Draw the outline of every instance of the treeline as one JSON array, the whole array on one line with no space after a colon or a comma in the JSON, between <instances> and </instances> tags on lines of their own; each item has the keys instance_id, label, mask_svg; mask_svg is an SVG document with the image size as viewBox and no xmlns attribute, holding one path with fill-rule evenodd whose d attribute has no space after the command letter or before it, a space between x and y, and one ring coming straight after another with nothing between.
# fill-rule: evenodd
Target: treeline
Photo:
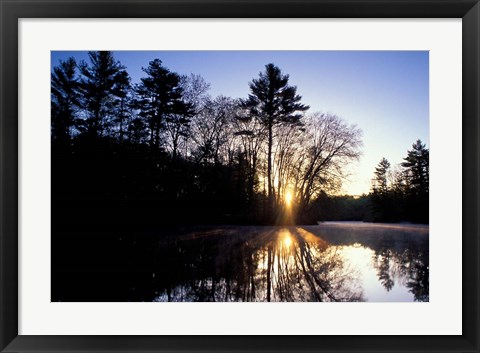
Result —
<instances>
[{"instance_id":1,"label":"treeline","mask_svg":"<svg viewBox=\"0 0 480 353\"><path fill-rule=\"evenodd\" d=\"M72 57L53 67L51 81L52 189L53 225L135 226L163 224L264 223L310 223L316 221L315 204L321 193L337 191L344 177L344 166L360 156L361 130L333 114L308 113L309 107L302 103L296 87L289 84L289 77L273 64L267 64L257 78L250 79L248 97L234 98L224 96L212 97L209 93L210 85L199 74L181 75L170 70L157 58L143 68L144 75L138 83L133 83L125 67L108 51L89 52L89 62L78 62Z\"/></svg>"},{"instance_id":2,"label":"treeline","mask_svg":"<svg viewBox=\"0 0 480 353\"><path fill-rule=\"evenodd\" d=\"M318 220L351 221L389 222L398 222L429 223L429 151L421 141L417 140L408 151L406 156L400 164L393 168L386 158L381 159L375 169L372 181L372 188L370 193L361 197L345 196L329 196L323 192L316 201Z\"/></svg>"}]
</instances>

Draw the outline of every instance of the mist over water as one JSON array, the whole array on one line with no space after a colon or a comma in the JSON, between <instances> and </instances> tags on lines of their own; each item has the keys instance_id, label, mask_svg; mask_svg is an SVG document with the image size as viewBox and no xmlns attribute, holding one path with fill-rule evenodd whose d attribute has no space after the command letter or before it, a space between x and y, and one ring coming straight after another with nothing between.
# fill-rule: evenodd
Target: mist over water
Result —
<instances>
[{"instance_id":1,"label":"mist over water","mask_svg":"<svg viewBox=\"0 0 480 353\"><path fill-rule=\"evenodd\" d=\"M96 274L88 274L88 268L72 274L81 279L90 278L90 283L102 282L99 274L104 273L104 283L111 283L107 288L102 285L101 295L88 295L89 301L102 301L102 296L120 301L229 301L325 301L329 302L362 301L380 302L429 301L428 226L375 224L339 222L308 226L277 227L247 226L199 227L187 229L169 229L154 235L125 235L118 238L111 251L118 251L122 260L114 260L115 266L95 261L90 256L89 263L97 263ZM64 290L64 297L55 298L64 301L75 301L75 297L82 296L83 288L71 294ZM125 258L124 253L131 254Z\"/></svg>"}]
</instances>

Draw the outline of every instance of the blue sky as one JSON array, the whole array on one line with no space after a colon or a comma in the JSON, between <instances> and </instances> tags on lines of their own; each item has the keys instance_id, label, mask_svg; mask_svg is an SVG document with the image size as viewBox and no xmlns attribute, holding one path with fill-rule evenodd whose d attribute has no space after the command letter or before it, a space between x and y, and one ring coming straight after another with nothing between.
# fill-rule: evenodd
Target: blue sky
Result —
<instances>
[{"instance_id":1,"label":"blue sky","mask_svg":"<svg viewBox=\"0 0 480 353\"><path fill-rule=\"evenodd\" d=\"M142 68L148 66L149 61L158 58L171 70L181 74L200 74L211 85L210 94L214 96L222 94L234 98L246 98L249 92L248 83L259 74L267 63L273 63L290 76L289 84L298 86L297 93L303 97L302 101L310 106L310 112L319 111L333 113L341 117L349 123L358 125L363 131L363 154L359 162L351 165L349 182L344 183L344 192L350 194L368 193L374 168L383 156L394 165L401 162L407 151L416 140L420 139L429 146L429 56L427 51L155 51L115 51L114 55L127 69L134 83L139 81L144 75ZM54 51L52 55L52 67L60 61L72 56L79 60L88 60L87 51Z\"/></svg>"}]
</instances>

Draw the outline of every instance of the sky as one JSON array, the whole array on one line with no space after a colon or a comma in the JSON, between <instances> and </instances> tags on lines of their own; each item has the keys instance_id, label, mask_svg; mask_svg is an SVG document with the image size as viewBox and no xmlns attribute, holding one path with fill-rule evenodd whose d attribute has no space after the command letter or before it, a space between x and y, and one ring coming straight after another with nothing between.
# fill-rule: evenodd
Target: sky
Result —
<instances>
[{"instance_id":1,"label":"sky","mask_svg":"<svg viewBox=\"0 0 480 353\"><path fill-rule=\"evenodd\" d=\"M210 85L210 94L214 97L220 94L234 98L247 98L249 91L248 83L264 70L266 64L273 63L290 77L289 84L297 87L297 94L302 95L302 103L310 106L309 112L326 112L335 114L350 124L356 124L363 132L362 158L349 166L349 176L342 186L344 194L357 195L370 192L374 168L383 157L387 158L393 167L401 162L418 138L429 147L429 51L241 51L113 51L114 55L128 71L134 83L138 83L141 77L146 77L141 67L147 67L149 62L158 57L168 69L183 75L192 73L201 75ZM69 57L88 61L87 51L52 51L51 59L52 67Z\"/></svg>"}]
</instances>

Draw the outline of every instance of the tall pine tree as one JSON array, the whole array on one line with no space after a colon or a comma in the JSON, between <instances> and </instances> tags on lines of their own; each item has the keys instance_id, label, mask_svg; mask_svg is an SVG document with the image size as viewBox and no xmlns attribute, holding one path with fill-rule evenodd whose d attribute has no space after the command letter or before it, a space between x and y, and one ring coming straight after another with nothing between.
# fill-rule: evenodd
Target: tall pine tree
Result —
<instances>
[{"instance_id":1,"label":"tall pine tree","mask_svg":"<svg viewBox=\"0 0 480 353\"><path fill-rule=\"evenodd\" d=\"M172 72L162 65L162 60L156 59L149 63L148 67L142 69L148 76L141 79L141 83L136 87L137 99L137 105L140 111L140 115L146 122L150 130L150 143L157 151L161 145L161 134L167 123L167 119L169 124L176 122L180 124L186 123L186 117L191 116L191 105L183 100L183 90L180 84L180 77L177 73Z\"/></svg>"},{"instance_id":2,"label":"tall pine tree","mask_svg":"<svg viewBox=\"0 0 480 353\"><path fill-rule=\"evenodd\" d=\"M406 182L407 196L407 205L411 215L411 219L416 222L428 223L429 219L429 151L423 143L419 139L412 145L412 149L408 151L403 163L401 164L404 169L404 177Z\"/></svg>"},{"instance_id":3,"label":"tall pine tree","mask_svg":"<svg viewBox=\"0 0 480 353\"><path fill-rule=\"evenodd\" d=\"M90 65L84 62L80 63L80 70L83 76L81 80L81 87L84 106L87 112L87 117L84 121L83 130L93 136L103 136L110 126L115 113L116 95L116 90L117 80L126 74L120 74L124 71L124 67L116 60L111 51L92 51L88 53L90 61Z\"/></svg>"},{"instance_id":4,"label":"tall pine tree","mask_svg":"<svg viewBox=\"0 0 480 353\"><path fill-rule=\"evenodd\" d=\"M272 177L273 172L272 151L274 140L274 129L277 124L295 124L299 123L302 117L302 113L309 109L309 106L301 104L301 96L296 94L297 88L288 84L289 79L289 75L285 74L274 64L270 63L265 66L265 71L259 73L259 78L252 80L249 85L251 93L248 98L243 103L243 107L249 110L250 115L258 119L266 129L267 133L267 195L269 202L269 211L272 210L274 203L274 187Z\"/></svg>"},{"instance_id":5,"label":"tall pine tree","mask_svg":"<svg viewBox=\"0 0 480 353\"><path fill-rule=\"evenodd\" d=\"M386 158L382 158L375 169L373 182L373 186L374 192L377 192L385 194L388 190L388 182L387 184L388 173L390 169L390 163Z\"/></svg>"},{"instance_id":6,"label":"tall pine tree","mask_svg":"<svg viewBox=\"0 0 480 353\"><path fill-rule=\"evenodd\" d=\"M77 69L77 64L74 58L72 57L64 61L60 61L59 65L54 67L51 78L51 116L52 121L51 125L52 141L61 142L65 144L70 140L72 133L72 128L74 125L79 106L79 81Z\"/></svg>"},{"instance_id":7,"label":"tall pine tree","mask_svg":"<svg viewBox=\"0 0 480 353\"><path fill-rule=\"evenodd\" d=\"M132 93L132 89L129 74L124 70L118 72L115 76L115 82L112 91L115 97L114 101L115 117L115 121L118 125L118 137L119 141L123 141L127 131L129 118L133 100Z\"/></svg>"}]
</instances>

